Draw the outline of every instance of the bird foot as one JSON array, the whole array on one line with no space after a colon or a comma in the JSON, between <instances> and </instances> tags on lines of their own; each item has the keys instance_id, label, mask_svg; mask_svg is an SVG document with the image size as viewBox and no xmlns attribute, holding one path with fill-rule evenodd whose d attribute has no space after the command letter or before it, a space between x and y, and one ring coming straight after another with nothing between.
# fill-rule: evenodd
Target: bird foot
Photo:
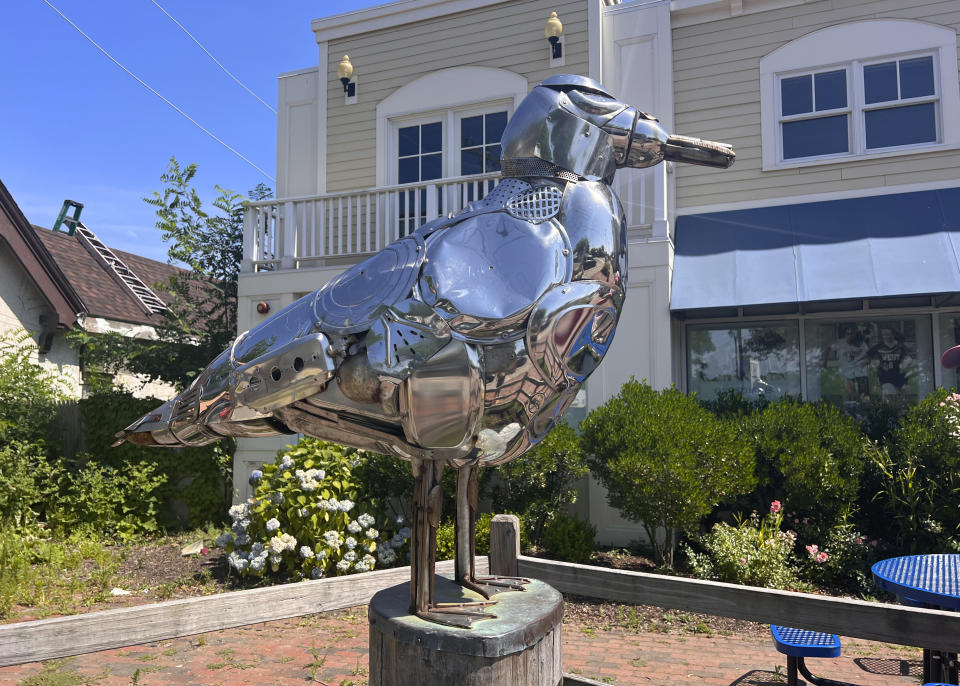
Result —
<instances>
[{"instance_id":1,"label":"bird foot","mask_svg":"<svg viewBox=\"0 0 960 686\"><path fill-rule=\"evenodd\" d=\"M478 593L488 599L492 596L502 592L513 591L524 591L524 584L529 583L528 579L513 577L491 576L476 576L472 578L462 579L457 579L456 582L462 586Z\"/></svg>"},{"instance_id":2,"label":"bird foot","mask_svg":"<svg viewBox=\"0 0 960 686\"><path fill-rule=\"evenodd\" d=\"M485 619L495 619L496 615L485 612L484 608L496 603L489 601L478 601L474 602L454 603L437 603L429 604L425 610L416 611L416 616L428 621L461 628L470 628L473 622Z\"/></svg>"}]
</instances>

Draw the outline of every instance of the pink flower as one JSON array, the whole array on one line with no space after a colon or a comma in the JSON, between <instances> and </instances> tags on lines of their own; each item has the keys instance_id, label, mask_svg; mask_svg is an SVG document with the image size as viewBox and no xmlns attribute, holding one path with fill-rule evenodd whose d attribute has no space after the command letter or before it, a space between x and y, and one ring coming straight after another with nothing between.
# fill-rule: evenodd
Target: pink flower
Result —
<instances>
[{"instance_id":1,"label":"pink flower","mask_svg":"<svg viewBox=\"0 0 960 686\"><path fill-rule=\"evenodd\" d=\"M872 539L870 543L871 543L871 546L876 547L878 544L878 540L876 539Z\"/></svg>"},{"instance_id":2,"label":"pink flower","mask_svg":"<svg viewBox=\"0 0 960 686\"><path fill-rule=\"evenodd\" d=\"M825 552L821 552L817 555L816 560L818 563L822 563L829 559L829 555Z\"/></svg>"},{"instance_id":3,"label":"pink flower","mask_svg":"<svg viewBox=\"0 0 960 686\"><path fill-rule=\"evenodd\" d=\"M800 523L800 519L798 518L794 518L794 523L795 525L799 525Z\"/></svg>"},{"instance_id":4,"label":"pink flower","mask_svg":"<svg viewBox=\"0 0 960 686\"><path fill-rule=\"evenodd\" d=\"M209 551L210 550L206 547L202 547L201 551L201 555L206 555Z\"/></svg>"},{"instance_id":5,"label":"pink flower","mask_svg":"<svg viewBox=\"0 0 960 686\"><path fill-rule=\"evenodd\" d=\"M818 551L818 547L816 544L806 545L806 549L811 557L816 557Z\"/></svg>"},{"instance_id":6,"label":"pink flower","mask_svg":"<svg viewBox=\"0 0 960 686\"><path fill-rule=\"evenodd\" d=\"M745 566L747 562L747 560L745 557L741 557L743 558L740 558L740 564L741 566Z\"/></svg>"},{"instance_id":7,"label":"pink flower","mask_svg":"<svg viewBox=\"0 0 960 686\"><path fill-rule=\"evenodd\" d=\"M860 537L856 539L856 543L859 545L861 545L864 543L864 539L861 537Z\"/></svg>"},{"instance_id":8,"label":"pink flower","mask_svg":"<svg viewBox=\"0 0 960 686\"><path fill-rule=\"evenodd\" d=\"M946 405L946 403L944 402L940 402L939 405L941 407L945 407Z\"/></svg>"},{"instance_id":9,"label":"pink flower","mask_svg":"<svg viewBox=\"0 0 960 686\"><path fill-rule=\"evenodd\" d=\"M776 514L780 512L782 508L782 503L778 500L773 500L770 505L770 513Z\"/></svg>"},{"instance_id":10,"label":"pink flower","mask_svg":"<svg viewBox=\"0 0 960 686\"><path fill-rule=\"evenodd\" d=\"M806 525L809 523L809 518L804 517L802 521L803 524Z\"/></svg>"}]
</instances>

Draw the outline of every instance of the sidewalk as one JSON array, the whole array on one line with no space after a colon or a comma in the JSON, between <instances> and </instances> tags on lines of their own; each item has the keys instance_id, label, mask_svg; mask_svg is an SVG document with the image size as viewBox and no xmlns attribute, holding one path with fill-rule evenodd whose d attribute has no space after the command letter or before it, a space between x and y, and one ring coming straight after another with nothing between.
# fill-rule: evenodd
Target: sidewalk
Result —
<instances>
[{"instance_id":1,"label":"sidewalk","mask_svg":"<svg viewBox=\"0 0 960 686\"><path fill-rule=\"evenodd\" d=\"M184 686L189 685L252 686L318 683L333 686L367 686L367 624L365 607L336 613L315 615L68 658L64 660L0 668L0 684L29 686L99 684L106 686ZM772 640L763 636L643 633L595 630L570 621L563 626L563 671L622 686L643 685L706 684L720 686L763 686L784 683L776 673L777 666L785 674L786 657L774 651ZM807 663L813 674L869 686L919 685L921 650L843 638L843 657L833 660L811 660Z\"/></svg>"}]
</instances>

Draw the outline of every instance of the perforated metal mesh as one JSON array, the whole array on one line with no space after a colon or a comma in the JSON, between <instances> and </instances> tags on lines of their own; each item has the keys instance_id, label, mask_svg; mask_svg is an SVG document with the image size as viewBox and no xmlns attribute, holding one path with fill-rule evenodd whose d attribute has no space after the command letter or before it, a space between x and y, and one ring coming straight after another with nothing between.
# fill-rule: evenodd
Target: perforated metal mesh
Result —
<instances>
[{"instance_id":1,"label":"perforated metal mesh","mask_svg":"<svg viewBox=\"0 0 960 686\"><path fill-rule=\"evenodd\" d=\"M510 199L506 206L508 211L512 216L536 223L540 223L557 215L559 211L562 199L562 192L554 187L540 186Z\"/></svg>"},{"instance_id":2,"label":"perforated metal mesh","mask_svg":"<svg viewBox=\"0 0 960 686\"><path fill-rule=\"evenodd\" d=\"M841 646L839 638L833 634L802 629L772 625L771 631L779 652L789 655L816 657L826 657L839 655Z\"/></svg>"},{"instance_id":3,"label":"perforated metal mesh","mask_svg":"<svg viewBox=\"0 0 960 686\"><path fill-rule=\"evenodd\" d=\"M572 181L580 180L578 175L538 158L519 158L517 159L505 159L501 161L501 172L504 177L538 177L557 178Z\"/></svg>"}]
</instances>

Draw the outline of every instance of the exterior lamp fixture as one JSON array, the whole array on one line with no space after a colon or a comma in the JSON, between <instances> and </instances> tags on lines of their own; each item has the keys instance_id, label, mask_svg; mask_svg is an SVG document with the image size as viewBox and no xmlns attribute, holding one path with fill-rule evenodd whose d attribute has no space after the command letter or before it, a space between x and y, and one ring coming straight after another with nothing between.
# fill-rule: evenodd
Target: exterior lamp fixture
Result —
<instances>
[{"instance_id":1,"label":"exterior lamp fixture","mask_svg":"<svg viewBox=\"0 0 960 686\"><path fill-rule=\"evenodd\" d=\"M562 58L563 54L562 50L563 46L560 40L563 30L563 26L557 15L557 11L553 11L547 21L545 28L545 35L552 47L552 59L557 60Z\"/></svg>"},{"instance_id":2,"label":"exterior lamp fixture","mask_svg":"<svg viewBox=\"0 0 960 686\"><path fill-rule=\"evenodd\" d=\"M356 96L356 83L351 83L351 78L354 72L354 68L349 59L349 55L344 55L337 67L338 76L343 86L346 98L352 98Z\"/></svg>"}]
</instances>

